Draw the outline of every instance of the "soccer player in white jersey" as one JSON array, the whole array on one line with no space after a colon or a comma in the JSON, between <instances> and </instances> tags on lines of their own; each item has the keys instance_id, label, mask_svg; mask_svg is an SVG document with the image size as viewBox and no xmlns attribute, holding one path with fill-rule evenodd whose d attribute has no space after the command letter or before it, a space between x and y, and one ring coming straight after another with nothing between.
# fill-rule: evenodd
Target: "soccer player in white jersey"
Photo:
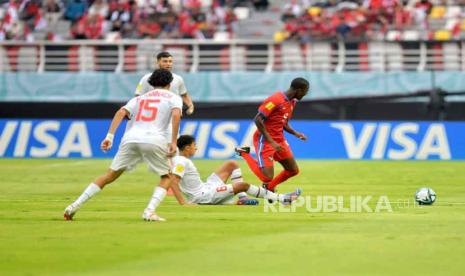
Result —
<instances>
[{"instance_id":1,"label":"soccer player in white jersey","mask_svg":"<svg viewBox=\"0 0 465 276\"><path fill-rule=\"evenodd\" d=\"M198 171L194 164L190 159L195 153L197 149L194 137L189 135L183 135L178 138L177 144L180 154L172 159L172 174L174 175L172 185L173 192L181 205L185 203L183 197L179 196L180 192L186 196L188 203L209 204L230 204L234 199L234 195L239 194L244 192L252 197L263 198L273 202L278 201L284 204L289 204L300 196L302 190L298 189L294 192L286 194L277 194L260 187L243 182L241 170L238 166L236 161L227 161L219 168L207 178L205 183L202 182ZM232 184L226 184L227 180L231 177Z\"/></svg>"},{"instance_id":2,"label":"soccer player in white jersey","mask_svg":"<svg viewBox=\"0 0 465 276\"><path fill-rule=\"evenodd\" d=\"M101 150L106 151L111 149L115 132L122 121L126 117L131 119L132 124L128 126L121 141L118 151L114 158L110 167L105 174L95 179L84 191L81 196L65 209L64 216L66 220L71 220L84 203L106 186L116 180L124 171L134 169L137 164L143 161L147 163L150 171L158 174L161 178L159 185L155 188L152 198L143 213L143 219L149 221L165 221L154 212L164 198L171 183L170 164L170 159L176 152L176 143L182 111L182 102L181 98L168 90L172 79L172 74L167 70L157 68L151 75L148 81L155 88L151 91L132 99L115 114L107 135L101 144ZM172 123L172 130L167 129Z\"/></svg>"},{"instance_id":3,"label":"soccer player in white jersey","mask_svg":"<svg viewBox=\"0 0 465 276\"><path fill-rule=\"evenodd\" d=\"M186 114L191 115L194 111L194 105L191 98L188 93L182 77L174 73L172 73L173 76L173 80L170 86L170 91L180 96L187 107ZM158 68L168 70L172 72L173 66L173 59L172 55L168 52L161 52L157 55L156 65L157 63ZM148 92L154 88L147 82L151 74L146 74L140 80L135 91L135 95L138 96Z\"/></svg>"}]
</instances>

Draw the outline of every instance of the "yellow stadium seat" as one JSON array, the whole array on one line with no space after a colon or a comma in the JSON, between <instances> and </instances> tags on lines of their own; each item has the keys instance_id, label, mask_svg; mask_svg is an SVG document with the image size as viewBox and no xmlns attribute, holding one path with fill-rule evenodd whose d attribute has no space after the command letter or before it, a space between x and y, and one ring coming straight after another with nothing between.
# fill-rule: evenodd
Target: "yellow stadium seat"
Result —
<instances>
[{"instance_id":1,"label":"yellow stadium seat","mask_svg":"<svg viewBox=\"0 0 465 276\"><path fill-rule=\"evenodd\" d=\"M319 7L310 7L309 9L308 7L307 13L312 16L316 16L320 14L321 12L321 8Z\"/></svg>"},{"instance_id":2,"label":"yellow stadium seat","mask_svg":"<svg viewBox=\"0 0 465 276\"><path fill-rule=\"evenodd\" d=\"M439 30L434 33L434 39L437 40L441 40L443 41L450 40L451 36L451 35L450 31L446 30Z\"/></svg>"},{"instance_id":3,"label":"yellow stadium seat","mask_svg":"<svg viewBox=\"0 0 465 276\"><path fill-rule=\"evenodd\" d=\"M274 40L276 43L280 43L287 39L289 37L289 33L284 31L279 31L274 34Z\"/></svg>"},{"instance_id":4,"label":"yellow stadium seat","mask_svg":"<svg viewBox=\"0 0 465 276\"><path fill-rule=\"evenodd\" d=\"M434 6L431 11L430 16L430 18L434 19L438 19L443 18L446 12L446 7L442 6Z\"/></svg>"}]
</instances>

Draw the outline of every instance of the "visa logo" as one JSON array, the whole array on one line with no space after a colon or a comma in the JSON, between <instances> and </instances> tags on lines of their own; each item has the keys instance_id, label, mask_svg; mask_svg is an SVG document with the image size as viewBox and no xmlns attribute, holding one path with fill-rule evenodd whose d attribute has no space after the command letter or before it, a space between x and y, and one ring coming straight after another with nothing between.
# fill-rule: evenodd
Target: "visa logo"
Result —
<instances>
[{"instance_id":1,"label":"visa logo","mask_svg":"<svg viewBox=\"0 0 465 276\"><path fill-rule=\"evenodd\" d=\"M388 123L365 123L357 136L352 123L331 123L331 127L335 128L340 131L347 155L351 159L361 159L368 156L372 159L388 159L397 160L414 159L423 160L434 157L444 160L451 160L451 154L447 134L444 125L439 123L435 123L429 124L424 134L420 134L420 125L416 123L402 123L395 125ZM371 143L372 147L371 153L366 151Z\"/></svg>"},{"instance_id":2,"label":"visa logo","mask_svg":"<svg viewBox=\"0 0 465 276\"><path fill-rule=\"evenodd\" d=\"M76 121L71 123L69 127L64 128L59 121L43 121L33 124L33 121L7 121L0 135L0 156L5 156L9 147L12 147L12 152L7 154L10 157L68 157L73 153L78 154L82 157L92 157L92 152L87 129L85 122Z\"/></svg>"}]
</instances>

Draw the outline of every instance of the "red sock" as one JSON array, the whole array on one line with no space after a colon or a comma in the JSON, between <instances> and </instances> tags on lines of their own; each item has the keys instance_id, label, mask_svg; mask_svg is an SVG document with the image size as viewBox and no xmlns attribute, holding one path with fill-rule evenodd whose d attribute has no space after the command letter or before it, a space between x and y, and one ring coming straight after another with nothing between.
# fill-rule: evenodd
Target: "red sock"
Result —
<instances>
[{"instance_id":1,"label":"red sock","mask_svg":"<svg viewBox=\"0 0 465 276\"><path fill-rule=\"evenodd\" d=\"M267 183L270 181L272 180L263 174L259 165L258 164L258 163L250 154L246 153L241 153L241 157L243 157L251 170L262 182Z\"/></svg>"},{"instance_id":2,"label":"red sock","mask_svg":"<svg viewBox=\"0 0 465 276\"><path fill-rule=\"evenodd\" d=\"M275 187L279 185L281 183L285 181L289 178L298 174L299 173L298 169L297 171L292 171L284 170L278 175L268 184L267 189L271 191L274 191Z\"/></svg>"}]
</instances>

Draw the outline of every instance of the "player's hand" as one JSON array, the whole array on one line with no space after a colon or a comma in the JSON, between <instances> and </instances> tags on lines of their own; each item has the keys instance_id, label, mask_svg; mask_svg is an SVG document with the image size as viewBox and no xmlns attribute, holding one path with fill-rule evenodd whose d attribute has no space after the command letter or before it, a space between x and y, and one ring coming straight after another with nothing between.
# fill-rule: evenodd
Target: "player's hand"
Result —
<instances>
[{"instance_id":1,"label":"player's hand","mask_svg":"<svg viewBox=\"0 0 465 276\"><path fill-rule=\"evenodd\" d=\"M177 148L177 145L174 143L170 143L168 146L168 151L167 155L168 157L172 157L175 156Z\"/></svg>"},{"instance_id":2,"label":"player's hand","mask_svg":"<svg viewBox=\"0 0 465 276\"><path fill-rule=\"evenodd\" d=\"M272 146L275 150L276 151L281 151L283 149L282 146L274 142L274 143L271 144Z\"/></svg>"},{"instance_id":3,"label":"player's hand","mask_svg":"<svg viewBox=\"0 0 465 276\"><path fill-rule=\"evenodd\" d=\"M190 202L186 202L182 205L185 207L193 207L198 205L195 203Z\"/></svg>"},{"instance_id":4,"label":"player's hand","mask_svg":"<svg viewBox=\"0 0 465 276\"><path fill-rule=\"evenodd\" d=\"M194 106L195 105L191 104L186 111L186 114L189 115L193 114L194 110Z\"/></svg>"},{"instance_id":5,"label":"player's hand","mask_svg":"<svg viewBox=\"0 0 465 276\"><path fill-rule=\"evenodd\" d=\"M295 136L301 140L306 141L307 139L306 135L302 133L298 132L297 133L296 131Z\"/></svg>"},{"instance_id":6,"label":"player's hand","mask_svg":"<svg viewBox=\"0 0 465 276\"><path fill-rule=\"evenodd\" d=\"M101 150L105 152L106 152L110 150L112 146L112 141L108 139L104 139L101 144Z\"/></svg>"}]
</instances>

